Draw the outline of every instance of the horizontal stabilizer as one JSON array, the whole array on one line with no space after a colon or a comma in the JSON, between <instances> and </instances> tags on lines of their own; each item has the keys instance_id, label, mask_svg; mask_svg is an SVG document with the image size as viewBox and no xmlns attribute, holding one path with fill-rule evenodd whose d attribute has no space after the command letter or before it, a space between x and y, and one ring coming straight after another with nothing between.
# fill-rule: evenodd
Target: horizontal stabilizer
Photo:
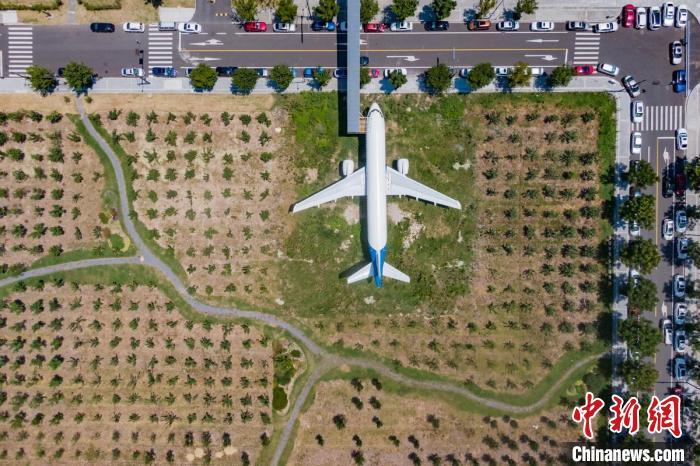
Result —
<instances>
[{"instance_id":1,"label":"horizontal stabilizer","mask_svg":"<svg viewBox=\"0 0 700 466\"><path fill-rule=\"evenodd\" d=\"M367 264L347 278L347 283L349 284L354 283L361 280L369 278L372 276L372 263L367 263Z\"/></svg>"},{"instance_id":2,"label":"horizontal stabilizer","mask_svg":"<svg viewBox=\"0 0 700 466\"><path fill-rule=\"evenodd\" d=\"M410 282L410 277L384 261L383 268L383 275L390 278L408 283Z\"/></svg>"}]
</instances>

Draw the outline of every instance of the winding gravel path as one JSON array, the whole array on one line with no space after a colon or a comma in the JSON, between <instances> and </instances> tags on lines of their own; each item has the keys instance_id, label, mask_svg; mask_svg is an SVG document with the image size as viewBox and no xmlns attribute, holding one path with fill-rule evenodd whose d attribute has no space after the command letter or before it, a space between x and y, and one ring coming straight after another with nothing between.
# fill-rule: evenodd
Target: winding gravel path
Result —
<instances>
[{"instance_id":1,"label":"winding gravel path","mask_svg":"<svg viewBox=\"0 0 700 466\"><path fill-rule=\"evenodd\" d=\"M92 259L65 263L29 270L17 276L0 280L0 287L25 279L57 272L96 266L135 264L147 265L156 269L164 275L188 304L198 311L206 314L239 317L258 321L268 325L284 329L305 345L308 350L319 360L318 364L305 383L295 401L276 447L271 464L277 465L286 446L301 410L315 383L330 369L343 365L355 366L373 370L383 376L412 387L456 394L497 410L521 414L535 411L545 405L566 380L577 370L602 355L595 355L582 359L568 369L557 382L552 385L539 400L529 405L521 406L479 396L464 387L454 383L414 379L399 373L378 361L353 357L345 357L330 353L313 341L299 328L272 315L261 312L215 306L200 302L187 293L185 286L177 275L149 249L137 232L129 213L128 201L125 178L118 158L109 145L100 135L86 114L81 101L77 99L77 107L82 121L88 132L107 155L115 171L118 186L121 216L127 231L139 253L139 257Z\"/></svg>"}]
</instances>

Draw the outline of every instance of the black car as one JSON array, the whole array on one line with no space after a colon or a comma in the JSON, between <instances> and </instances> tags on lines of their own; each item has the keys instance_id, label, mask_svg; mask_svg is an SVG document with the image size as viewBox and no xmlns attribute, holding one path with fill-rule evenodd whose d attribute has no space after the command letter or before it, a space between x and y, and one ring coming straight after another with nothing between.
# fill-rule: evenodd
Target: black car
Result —
<instances>
[{"instance_id":1,"label":"black car","mask_svg":"<svg viewBox=\"0 0 700 466\"><path fill-rule=\"evenodd\" d=\"M232 77L236 71L237 67L227 66L220 66L215 68L216 73L220 77Z\"/></svg>"},{"instance_id":2,"label":"black car","mask_svg":"<svg viewBox=\"0 0 700 466\"><path fill-rule=\"evenodd\" d=\"M112 33L116 30L114 24L110 23L91 23L90 26L91 31L97 33Z\"/></svg>"},{"instance_id":3,"label":"black car","mask_svg":"<svg viewBox=\"0 0 700 466\"><path fill-rule=\"evenodd\" d=\"M65 68L63 67L59 67L56 72L56 77L61 78L63 77Z\"/></svg>"},{"instance_id":4,"label":"black car","mask_svg":"<svg viewBox=\"0 0 700 466\"><path fill-rule=\"evenodd\" d=\"M449 28L449 22L445 21L428 21L424 23L425 30L430 31L447 31Z\"/></svg>"},{"instance_id":5,"label":"black car","mask_svg":"<svg viewBox=\"0 0 700 466\"><path fill-rule=\"evenodd\" d=\"M674 188L674 173L673 169L669 168L665 172L663 176L662 183L662 194L664 198L669 198L673 196Z\"/></svg>"},{"instance_id":6,"label":"black car","mask_svg":"<svg viewBox=\"0 0 700 466\"><path fill-rule=\"evenodd\" d=\"M177 71L172 67L153 67L151 70L151 74L156 77L176 77L177 75Z\"/></svg>"},{"instance_id":7,"label":"black car","mask_svg":"<svg viewBox=\"0 0 700 466\"><path fill-rule=\"evenodd\" d=\"M363 66L368 66L369 64L369 57L367 56L361 56L360 59L360 65Z\"/></svg>"},{"instance_id":8,"label":"black car","mask_svg":"<svg viewBox=\"0 0 700 466\"><path fill-rule=\"evenodd\" d=\"M311 29L314 31L323 31L327 29L327 24L325 21L315 20L311 25Z\"/></svg>"}]
</instances>

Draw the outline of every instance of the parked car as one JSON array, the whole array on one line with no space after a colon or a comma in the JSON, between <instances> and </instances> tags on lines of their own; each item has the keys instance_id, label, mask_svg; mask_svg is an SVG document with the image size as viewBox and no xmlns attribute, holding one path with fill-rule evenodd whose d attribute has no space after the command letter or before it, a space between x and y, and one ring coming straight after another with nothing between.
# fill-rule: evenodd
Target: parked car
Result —
<instances>
[{"instance_id":1,"label":"parked car","mask_svg":"<svg viewBox=\"0 0 700 466\"><path fill-rule=\"evenodd\" d=\"M55 75L56 77L61 78L63 77L65 69L65 67L59 67L56 72Z\"/></svg>"},{"instance_id":2,"label":"parked car","mask_svg":"<svg viewBox=\"0 0 700 466\"><path fill-rule=\"evenodd\" d=\"M122 68L121 71L121 76L126 77L142 77L146 74L142 68Z\"/></svg>"},{"instance_id":3,"label":"parked car","mask_svg":"<svg viewBox=\"0 0 700 466\"><path fill-rule=\"evenodd\" d=\"M633 98L637 97L641 94L641 90L638 84L631 75L627 75L622 78L622 83L629 95Z\"/></svg>"},{"instance_id":4,"label":"parked car","mask_svg":"<svg viewBox=\"0 0 700 466\"><path fill-rule=\"evenodd\" d=\"M377 78L381 77L381 70L380 70L376 68L372 68L371 70L370 68L370 77L373 78Z\"/></svg>"},{"instance_id":5,"label":"parked car","mask_svg":"<svg viewBox=\"0 0 700 466\"><path fill-rule=\"evenodd\" d=\"M681 353L685 353L687 346L687 336L685 330L677 330L675 333L675 337L674 348L676 352Z\"/></svg>"},{"instance_id":6,"label":"parked car","mask_svg":"<svg viewBox=\"0 0 700 466\"><path fill-rule=\"evenodd\" d=\"M151 70L151 74L156 77L177 77L177 70L173 67L153 67Z\"/></svg>"},{"instance_id":7,"label":"parked car","mask_svg":"<svg viewBox=\"0 0 700 466\"><path fill-rule=\"evenodd\" d=\"M123 24L123 30L124 32L135 33L141 33L145 32L145 27L144 23L138 22L127 22Z\"/></svg>"},{"instance_id":8,"label":"parked car","mask_svg":"<svg viewBox=\"0 0 700 466\"><path fill-rule=\"evenodd\" d=\"M679 128L675 130L676 142L676 148L679 150L686 150L688 143L688 131L684 128Z\"/></svg>"},{"instance_id":9,"label":"parked car","mask_svg":"<svg viewBox=\"0 0 700 466\"><path fill-rule=\"evenodd\" d=\"M424 26L427 31L445 31L449 30L449 22L447 21L428 21L424 23Z\"/></svg>"},{"instance_id":10,"label":"parked car","mask_svg":"<svg viewBox=\"0 0 700 466\"><path fill-rule=\"evenodd\" d=\"M594 24L593 28L593 32L600 33L606 33L613 32L617 31L619 27L617 23L615 22L607 22L603 23L598 23Z\"/></svg>"},{"instance_id":11,"label":"parked car","mask_svg":"<svg viewBox=\"0 0 700 466\"><path fill-rule=\"evenodd\" d=\"M243 27L245 32L266 32L267 28L267 24L265 22L257 21L249 21L244 23Z\"/></svg>"},{"instance_id":12,"label":"parked car","mask_svg":"<svg viewBox=\"0 0 700 466\"><path fill-rule=\"evenodd\" d=\"M531 31L543 32L547 32L555 30L554 29L554 23L549 21L538 21L531 23L530 28Z\"/></svg>"},{"instance_id":13,"label":"parked car","mask_svg":"<svg viewBox=\"0 0 700 466\"><path fill-rule=\"evenodd\" d=\"M465 68L461 68L459 71L459 76L466 79L467 78L470 71L471 71L472 67L467 67Z\"/></svg>"},{"instance_id":14,"label":"parked car","mask_svg":"<svg viewBox=\"0 0 700 466\"><path fill-rule=\"evenodd\" d=\"M640 123L643 121L644 113L644 105L642 101L633 101L631 105L631 119L633 123Z\"/></svg>"},{"instance_id":15,"label":"parked car","mask_svg":"<svg viewBox=\"0 0 700 466\"><path fill-rule=\"evenodd\" d=\"M179 32L181 33L188 34L200 34L202 29L200 24L196 23L179 23L177 27Z\"/></svg>"},{"instance_id":16,"label":"parked car","mask_svg":"<svg viewBox=\"0 0 700 466\"><path fill-rule=\"evenodd\" d=\"M674 70L672 78L673 88L674 92L679 93L686 91L686 70L682 69L678 70Z\"/></svg>"},{"instance_id":17,"label":"parked car","mask_svg":"<svg viewBox=\"0 0 700 466\"><path fill-rule=\"evenodd\" d=\"M574 73L581 76L584 75L592 75L595 71L595 67L592 65L578 65L574 67Z\"/></svg>"},{"instance_id":18,"label":"parked car","mask_svg":"<svg viewBox=\"0 0 700 466\"><path fill-rule=\"evenodd\" d=\"M630 139L630 150L631 154L636 155L641 154L642 146L642 137L641 132L632 132Z\"/></svg>"},{"instance_id":19,"label":"parked car","mask_svg":"<svg viewBox=\"0 0 700 466\"><path fill-rule=\"evenodd\" d=\"M312 31L324 31L322 30L330 31L334 31L335 29L335 23L334 23L330 21L325 21L317 20L312 22L311 27Z\"/></svg>"},{"instance_id":20,"label":"parked car","mask_svg":"<svg viewBox=\"0 0 700 466\"><path fill-rule=\"evenodd\" d=\"M688 257L689 239L684 236L677 239L676 256L679 261L685 261Z\"/></svg>"},{"instance_id":21,"label":"parked car","mask_svg":"<svg viewBox=\"0 0 700 466\"><path fill-rule=\"evenodd\" d=\"M412 22L404 21L400 21L402 22L397 22L391 23L390 28L391 31L396 32L403 32L412 31L413 27L413 23Z\"/></svg>"},{"instance_id":22,"label":"parked car","mask_svg":"<svg viewBox=\"0 0 700 466\"><path fill-rule=\"evenodd\" d=\"M384 78L389 78L392 72L398 72L406 76L407 76L407 70L404 68L388 68L384 70Z\"/></svg>"},{"instance_id":23,"label":"parked car","mask_svg":"<svg viewBox=\"0 0 700 466\"><path fill-rule=\"evenodd\" d=\"M619 67L615 65L604 63L600 63L597 68L598 72L611 76L616 77L619 72Z\"/></svg>"},{"instance_id":24,"label":"parked car","mask_svg":"<svg viewBox=\"0 0 700 466\"><path fill-rule=\"evenodd\" d=\"M630 28L635 26L635 18L636 10L633 4L628 4L623 7L622 12L620 19L621 25L626 28Z\"/></svg>"},{"instance_id":25,"label":"parked car","mask_svg":"<svg viewBox=\"0 0 700 466\"><path fill-rule=\"evenodd\" d=\"M494 71L496 76L499 77L505 77L507 76L509 71L512 67L506 66L497 66L499 67L494 67Z\"/></svg>"},{"instance_id":26,"label":"parked car","mask_svg":"<svg viewBox=\"0 0 700 466\"><path fill-rule=\"evenodd\" d=\"M687 6L683 4L684 5L679 5L676 9L675 22L675 26L681 28L686 26L688 19L688 11Z\"/></svg>"},{"instance_id":27,"label":"parked car","mask_svg":"<svg viewBox=\"0 0 700 466\"><path fill-rule=\"evenodd\" d=\"M367 23L363 25L363 28L365 33L384 32L386 29L386 25L382 23Z\"/></svg>"},{"instance_id":28,"label":"parked car","mask_svg":"<svg viewBox=\"0 0 700 466\"><path fill-rule=\"evenodd\" d=\"M662 178L662 196L666 198L672 197L674 190L674 176L672 167L668 167L668 168L664 170Z\"/></svg>"},{"instance_id":29,"label":"parked car","mask_svg":"<svg viewBox=\"0 0 700 466\"><path fill-rule=\"evenodd\" d=\"M687 303L680 302L675 304L674 315L674 320L676 325L685 325L688 311ZM688 238L682 238L687 239Z\"/></svg>"},{"instance_id":30,"label":"parked car","mask_svg":"<svg viewBox=\"0 0 700 466\"><path fill-rule=\"evenodd\" d=\"M273 26L273 32L288 33L295 32L296 30L296 25L293 23L274 23Z\"/></svg>"},{"instance_id":31,"label":"parked car","mask_svg":"<svg viewBox=\"0 0 700 466\"><path fill-rule=\"evenodd\" d=\"M189 77L194 69L196 68L192 67L185 67L184 69L184 73L185 77Z\"/></svg>"},{"instance_id":32,"label":"parked car","mask_svg":"<svg viewBox=\"0 0 700 466\"><path fill-rule=\"evenodd\" d=\"M222 77L233 77L234 74L237 69L237 67L229 66L217 66L215 69L217 76Z\"/></svg>"},{"instance_id":33,"label":"parked car","mask_svg":"<svg viewBox=\"0 0 700 466\"><path fill-rule=\"evenodd\" d=\"M490 29L491 25L491 20L477 19L476 20L472 20L468 22L468 26L467 24L469 30L486 30Z\"/></svg>"},{"instance_id":34,"label":"parked car","mask_svg":"<svg viewBox=\"0 0 700 466\"><path fill-rule=\"evenodd\" d=\"M676 274L673 279L673 292L675 297L680 299L685 297L686 289L686 281L683 275Z\"/></svg>"},{"instance_id":35,"label":"parked car","mask_svg":"<svg viewBox=\"0 0 700 466\"><path fill-rule=\"evenodd\" d=\"M688 376L687 373L687 369L685 357L681 356L677 356L674 360L673 371L674 378L679 381L683 381L683 382L687 381Z\"/></svg>"},{"instance_id":36,"label":"parked car","mask_svg":"<svg viewBox=\"0 0 700 466\"><path fill-rule=\"evenodd\" d=\"M675 17L675 8L673 2L667 1L662 4L662 25L665 27L669 27L674 25Z\"/></svg>"},{"instance_id":37,"label":"parked car","mask_svg":"<svg viewBox=\"0 0 700 466\"><path fill-rule=\"evenodd\" d=\"M568 21L566 24L566 29L570 31L584 31L588 29L588 23L581 21Z\"/></svg>"},{"instance_id":38,"label":"parked car","mask_svg":"<svg viewBox=\"0 0 700 466\"><path fill-rule=\"evenodd\" d=\"M345 68L337 68L333 70L333 77L337 79L343 79L347 78L347 69Z\"/></svg>"},{"instance_id":39,"label":"parked car","mask_svg":"<svg viewBox=\"0 0 700 466\"><path fill-rule=\"evenodd\" d=\"M99 22L95 22L90 24L90 28L92 32L99 33L112 33L116 30L114 24L110 23Z\"/></svg>"},{"instance_id":40,"label":"parked car","mask_svg":"<svg viewBox=\"0 0 700 466\"><path fill-rule=\"evenodd\" d=\"M265 68L257 68L256 71L259 77L264 78L268 77L268 70Z\"/></svg>"},{"instance_id":41,"label":"parked car","mask_svg":"<svg viewBox=\"0 0 700 466\"><path fill-rule=\"evenodd\" d=\"M657 6L651 6L648 11L648 26L649 30L656 30L660 28L662 23L662 16L661 9Z\"/></svg>"},{"instance_id":42,"label":"parked car","mask_svg":"<svg viewBox=\"0 0 700 466\"><path fill-rule=\"evenodd\" d=\"M502 31L515 31L519 30L520 25L518 21L508 20L504 21L500 21L502 22L497 23L496 28L497 30Z\"/></svg>"},{"instance_id":43,"label":"parked car","mask_svg":"<svg viewBox=\"0 0 700 466\"><path fill-rule=\"evenodd\" d=\"M682 199L685 197L686 183L686 178L685 174L681 171L677 170L674 181L674 192L677 197Z\"/></svg>"},{"instance_id":44,"label":"parked car","mask_svg":"<svg viewBox=\"0 0 700 466\"><path fill-rule=\"evenodd\" d=\"M370 61L369 57L367 56L360 56L360 66L368 66Z\"/></svg>"},{"instance_id":45,"label":"parked car","mask_svg":"<svg viewBox=\"0 0 700 466\"><path fill-rule=\"evenodd\" d=\"M641 230L639 224L635 221L631 221L629 225L629 232L631 236L636 237L640 236L641 232Z\"/></svg>"},{"instance_id":46,"label":"parked car","mask_svg":"<svg viewBox=\"0 0 700 466\"><path fill-rule=\"evenodd\" d=\"M674 222L673 220L669 218L665 218L662 223L662 235L664 240L672 240L674 235Z\"/></svg>"},{"instance_id":47,"label":"parked car","mask_svg":"<svg viewBox=\"0 0 700 466\"><path fill-rule=\"evenodd\" d=\"M680 64L682 60L683 53L683 49L682 45L680 41L673 41L670 45L670 56L671 64L676 65Z\"/></svg>"},{"instance_id":48,"label":"parked car","mask_svg":"<svg viewBox=\"0 0 700 466\"><path fill-rule=\"evenodd\" d=\"M661 327L664 339L664 344L671 345L673 341L673 329L672 322L670 318L664 318L661 323Z\"/></svg>"},{"instance_id":49,"label":"parked car","mask_svg":"<svg viewBox=\"0 0 700 466\"><path fill-rule=\"evenodd\" d=\"M530 67L531 75L532 77L536 77L545 75L546 73L544 68L542 67Z\"/></svg>"},{"instance_id":50,"label":"parked car","mask_svg":"<svg viewBox=\"0 0 700 466\"><path fill-rule=\"evenodd\" d=\"M680 234L685 233L688 225L688 218L685 209L677 209L675 217L675 231Z\"/></svg>"},{"instance_id":51,"label":"parked car","mask_svg":"<svg viewBox=\"0 0 700 466\"><path fill-rule=\"evenodd\" d=\"M646 27L647 25L647 11L645 7L638 7L636 10L635 27L638 29L642 29Z\"/></svg>"}]
</instances>

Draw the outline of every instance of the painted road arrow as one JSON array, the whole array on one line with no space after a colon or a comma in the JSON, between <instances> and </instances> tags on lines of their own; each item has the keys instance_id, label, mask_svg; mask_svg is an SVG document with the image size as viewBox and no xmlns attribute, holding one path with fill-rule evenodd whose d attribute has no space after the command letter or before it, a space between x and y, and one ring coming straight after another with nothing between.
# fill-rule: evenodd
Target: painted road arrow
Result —
<instances>
[{"instance_id":1,"label":"painted road arrow","mask_svg":"<svg viewBox=\"0 0 700 466\"><path fill-rule=\"evenodd\" d=\"M196 57L192 57L188 59L191 61L212 61L221 60L221 58L205 57L200 57L202 58Z\"/></svg>"},{"instance_id":2,"label":"painted road arrow","mask_svg":"<svg viewBox=\"0 0 700 466\"><path fill-rule=\"evenodd\" d=\"M667 149L665 147L662 155L664 160L665 165L668 165L669 163L670 155Z\"/></svg>"},{"instance_id":3,"label":"painted road arrow","mask_svg":"<svg viewBox=\"0 0 700 466\"><path fill-rule=\"evenodd\" d=\"M408 56L387 56L387 58L403 58L405 61L412 62L418 61L419 59L412 55Z\"/></svg>"},{"instance_id":4,"label":"painted road arrow","mask_svg":"<svg viewBox=\"0 0 700 466\"><path fill-rule=\"evenodd\" d=\"M523 56L527 57L540 58L546 61L550 61L557 60L555 59L557 58L552 55L546 54L548 55L527 55L527 54Z\"/></svg>"},{"instance_id":5,"label":"painted road arrow","mask_svg":"<svg viewBox=\"0 0 700 466\"><path fill-rule=\"evenodd\" d=\"M559 42L559 40L557 39L530 39L532 40L527 40L527 42L537 43L552 42Z\"/></svg>"}]
</instances>

